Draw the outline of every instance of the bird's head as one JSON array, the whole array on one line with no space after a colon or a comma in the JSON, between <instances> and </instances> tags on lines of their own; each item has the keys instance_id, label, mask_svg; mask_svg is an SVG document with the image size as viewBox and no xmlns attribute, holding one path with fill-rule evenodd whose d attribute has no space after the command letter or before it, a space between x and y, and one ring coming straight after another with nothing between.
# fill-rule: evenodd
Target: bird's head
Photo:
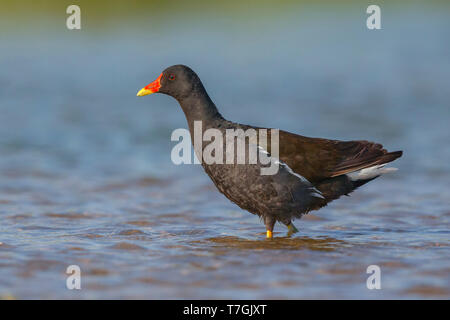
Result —
<instances>
[{"instance_id":1,"label":"bird's head","mask_svg":"<svg viewBox=\"0 0 450 320\"><path fill-rule=\"evenodd\" d=\"M182 65L175 65L165 69L157 79L140 90L137 94L137 96L143 96L155 93L163 93L171 96L178 100L180 100L190 95L201 83L199 78L193 70L186 66Z\"/></svg>"}]
</instances>

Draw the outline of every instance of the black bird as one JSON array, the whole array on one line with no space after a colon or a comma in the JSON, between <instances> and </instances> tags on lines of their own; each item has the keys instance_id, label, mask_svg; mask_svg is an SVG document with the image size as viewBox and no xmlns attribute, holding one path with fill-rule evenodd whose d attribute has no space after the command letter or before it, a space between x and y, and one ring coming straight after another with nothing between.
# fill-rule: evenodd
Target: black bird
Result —
<instances>
[{"instance_id":1,"label":"black bird","mask_svg":"<svg viewBox=\"0 0 450 320\"><path fill-rule=\"evenodd\" d=\"M204 169L221 193L241 208L259 216L264 220L267 232L267 238L272 238L274 225L277 221L287 226L289 235L298 231L291 221L313 210L317 210L343 195L347 195L360 186L395 168L384 168L385 164L401 157L402 151L388 152L381 144L365 141L343 141L306 137L279 130L279 152L277 158L272 153L271 146L257 145L259 156L263 153L279 165L277 173L272 175L261 175L261 168L265 166L260 162L255 164L249 162L249 156L245 156L246 162L242 164L234 162L212 163L201 162ZM193 145L195 121L201 121L202 134L208 129L216 129L225 135L227 129L241 130L256 129L264 129L236 123L224 119L208 95L201 81L195 72L185 65L174 65L164 70L156 80L139 91L137 95L142 96L158 92L170 95L178 101L186 116ZM195 149L198 157L199 150L205 151L206 144L202 141L199 148ZM250 141L244 137L246 146L252 145ZM269 140L273 131L268 131L267 136Z\"/></svg>"}]
</instances>

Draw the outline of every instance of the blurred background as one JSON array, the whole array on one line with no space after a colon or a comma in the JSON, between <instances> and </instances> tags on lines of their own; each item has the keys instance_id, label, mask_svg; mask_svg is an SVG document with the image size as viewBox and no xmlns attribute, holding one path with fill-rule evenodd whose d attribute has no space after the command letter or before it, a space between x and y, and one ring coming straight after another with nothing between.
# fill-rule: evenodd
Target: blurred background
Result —
<instances>
[{"instance_id":1,"label":"blurred background","mask_svg":"<svg viewBox=\"0 0 450 320\"><path fill-rule=\"evenodd\" d=\"M450 87L450 3L446 1L239 1L27 1L0 1L0 298L153 298L233 298L238 299L295 298L449 298L450 253L449 249L450 203ZM297 221L300 232L293 238L285 238L283 226L276 226L275 241L264 241L264 228L257 217L243 211L219 194L199 165L175 166L170 159L172 130L188 126L176 101L162 94L138 99L135 93L172 64L186 64L196 71L224 117L240 123L279 128L304 135L346 140L365 139L382 143L388 150L404 150L404 156L394 163L401 170L372 182L355 193ZM74 263L82 269L82 290L67 290L65 269ZM382 290L366 289L366 268L373 263L382 269ZM66 8L72 4L80 5L82 30L66 29ZM367 8L371 3L381 6L381 30L366 29Z\"/></svg>"}]
</instances>

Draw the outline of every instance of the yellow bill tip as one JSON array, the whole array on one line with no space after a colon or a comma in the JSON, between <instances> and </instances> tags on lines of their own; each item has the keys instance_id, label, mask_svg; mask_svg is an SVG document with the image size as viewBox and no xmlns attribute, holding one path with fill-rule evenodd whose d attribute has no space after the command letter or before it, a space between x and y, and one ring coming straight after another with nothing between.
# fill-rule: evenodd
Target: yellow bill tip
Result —
<instances>
[{"instance_id":1,"label":"yellow bill tip","mask_svg":"<svg viewBox=\"0 0 450 320\"><path fill-rule=\"evenodd\" d=\"M148 95L154 93L153 91L145 88L142 88L137 94L137 96L143 96Z\"/></svg>"}]
</instances>

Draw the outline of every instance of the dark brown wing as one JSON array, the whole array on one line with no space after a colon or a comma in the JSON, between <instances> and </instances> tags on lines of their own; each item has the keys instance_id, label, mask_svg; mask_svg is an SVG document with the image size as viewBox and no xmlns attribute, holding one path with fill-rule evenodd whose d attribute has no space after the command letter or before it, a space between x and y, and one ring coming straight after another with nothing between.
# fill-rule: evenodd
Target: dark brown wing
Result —
<instances>
[{"instance_id":1,"label":"dark brown wing","mask_svg":"<svg viewBox=\"0 0 450 320\"><path fill-rule=\"evenodd\" d=\"M306 137L280 130L279 132L280 144L280 159L287 164L295 172L303 176L313 183L361 169L390 162L394 160L402 155L402 151L390 152L384 149L381 144L365 141L343 141Z\"/></svg>"}]
</instances>

